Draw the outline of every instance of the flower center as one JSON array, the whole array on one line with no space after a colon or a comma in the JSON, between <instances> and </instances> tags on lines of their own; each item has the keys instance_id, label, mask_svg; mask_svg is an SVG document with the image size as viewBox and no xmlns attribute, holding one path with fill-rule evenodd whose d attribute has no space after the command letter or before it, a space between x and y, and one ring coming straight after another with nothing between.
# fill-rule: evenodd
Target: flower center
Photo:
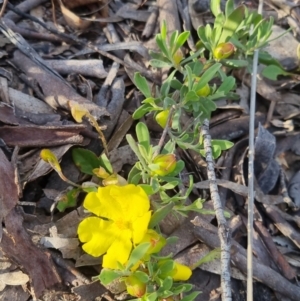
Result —
<instances>
[{"instance_id":1,"label":"flower center","mask_svg":"<svg viewBox=\"0 0 300 301\"><path fill-rule=\"evenodd\" d=\"M116 226L121 230L129 229L130 231L131 227L131 222L121 219L120 219L116 221L115 222Z\"/></svg>"}]
</instances>

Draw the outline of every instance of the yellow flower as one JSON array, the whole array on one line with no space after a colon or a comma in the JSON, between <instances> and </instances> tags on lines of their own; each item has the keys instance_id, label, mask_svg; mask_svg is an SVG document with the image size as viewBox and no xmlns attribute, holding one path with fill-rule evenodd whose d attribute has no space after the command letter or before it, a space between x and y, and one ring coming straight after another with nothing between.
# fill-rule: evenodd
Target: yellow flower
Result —
<instances>
[{"instance_id":1,"label":"yellow flower","mask_svg":"<svg viewBox=\"0 0 300 301\"><path fill-rule=\"evenodd\" d=\"M177 262L175 262L175 267L173 271L174 271L171 277L172 277L174 281L185 281L189 279L192 274L192 273L191 269L187 266L179 263Z\"/></svg>"},{"instance_id":2,"label":"yellow flower","mask_svg":"<svg viewBox=\"0 0 300 301\"><path fill-rule=\"evenodd\" d=\"M147 230L151 215L149 198L141 187L130 184L125 186L110 185L106 187L99 187L97 192L91 192L85 198L83 206L88 210L99 217L90 217L83 220L79 225L78 230L78 234L80 241L84 243L83 246L84 251L93 256L97 257L106 253L103 259L103 268L118 269L118 263L125 264L129 257L133 245L140 243Z\"/></svg>"},{"instance_id":3,"label":"yellow flower","mask_svg":"<svg viewBox=\"0 0 300 301\"><path fill-rule=\"evenodd\" d=\"M169 276L173 278L174 281L185 281L189 279L192 274L192 270L187 266L179 263L175 261L173 261L173 266L172 270L166 271L164 271L164 267L170 259L163 259L159 261L158 260L158 265L161 269L161 273L160 276L163 280L164 279Z\"/></svg>"}]
</instances>

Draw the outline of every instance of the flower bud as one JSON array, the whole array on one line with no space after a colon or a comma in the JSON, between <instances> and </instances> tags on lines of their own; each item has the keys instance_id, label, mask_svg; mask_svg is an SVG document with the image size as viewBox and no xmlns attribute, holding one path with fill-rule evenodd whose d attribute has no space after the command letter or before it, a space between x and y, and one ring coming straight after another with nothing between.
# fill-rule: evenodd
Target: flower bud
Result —
<instances>
[{"instance_id":1,"label":"flower bud","mask_svg":"<svg viewBox=\"0 0 300 301\"><path fill-rule=\"evenodd\" d=\"M160 276L163 278L161 279L163 279L169 276L173 278L174 281L184 281L188 280L191 276L192 274L192 270L187 266L179 263L175 261L173 261L174 265L172 270L164 273L163 271ZM168 261L164 259L158 262L158 266L161 267ZM169 261L171 260L169 259L168 259Z\"/></svg>"},{"instance_id":2,"label":"flower bud","mask_svg":"<svg viewBox=\"0 0 300 301\"><path fill-rule=\"evenodd\" d=\"M129 294L132 296L140 298L141 297L146 293L146 284L142 282L139 278L134 275L130 275L130 276L126 278L125 283L127 290L128 294Z\"/></svg>"},{"instance_id":3,"label":"flower bud","mask_svg":"<svg viewBox=\"0 0 300 301\"><path fill-rule=\"evenodd\" d=\"M176 166L176 158L174 154L160 154L153 159L153 164L157 166L156 167L154 170L154 168L152 169L153 173L158 175L161 176L165 176L169 174L175 170Z\"/></svg>"},{"instance_id":4,"label":"flower bud","mask_svg":"<svg viewBox=\"0 0 300 301\"><path fill-rule=\"evenodd\" d=\"M151 254L160 252L160 251L166 244L166 239L155 231L151 229L148 229L141 242L140 243L150 242L151 245L146 253L146 255L150 255Z\"/></svg>"},{"instance_id":5,"label":"flower bud","mask_svg":"<svg viewBox=\"0 0 300 301\"><path fill-rule=\"evenodd\" d=\"M169 113L169 110L164 110L160 112L155 116L156 123L157 122L162 128L165 128L166 127Z\"/></svg>"},{"instance_id":6,"label":"flower bud","mask_svg":"<svg viewBox=\"0 0 300 301\"><path fill-rule=\"evenodd\" d=\"M174 271L172 277L174 281L184 281L188 280L191 276L192 275L192 271L188 266L181 264L177 262L175 262L175 266Z\"/></svg>"},{"instance_id":7,"label":"flower bud","mask_svg":"<svg viewBox=\"0 0 300 301\"><path fill-rule=\"evenodd\" d=\"M207 83L204 87L196 91L196 94L199 96L205 97L209 95L210 93L210 87ZM200 77L196 77L195 79L195 83L198 83L199 82L201 78Z\"/></svg>"},{"instance_id":8,"label":"flower bud","mask_svg":"<svg viewBox=\"0 0 300 301\"><path fill-rule=\"evenodd\" d=\"M234 52L235 48L233 44L229 42L225 43L221 43L214 49L213 54L215 58L216 59L220 60L221 59L225 59L229 57Z\"/></svg>"},{"instance_id":9,"label":"flower bud","mask_svg":"<svg viewBox=\"0 0 300 301\"><path fill-rule=\"evenodd\" d=\"M183 54L181 50L179 49L174 53L173 58L174 63L177 67L179 65L183 58Z\"/></svg>"}]
</instances>

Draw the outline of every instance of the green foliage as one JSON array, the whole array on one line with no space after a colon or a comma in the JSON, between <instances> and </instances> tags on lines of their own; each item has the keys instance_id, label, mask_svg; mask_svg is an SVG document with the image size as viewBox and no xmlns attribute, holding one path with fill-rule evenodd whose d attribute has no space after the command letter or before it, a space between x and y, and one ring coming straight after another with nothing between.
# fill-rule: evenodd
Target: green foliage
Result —
<instances>
[{"instance_id":1,"label":"green foliage","mask_svg":"<svg viewBox=\"0 0 300 301\"><path fill-rule=\"evenodd\" d=\"M60 212L64 212L67 208L74 207L75 207L77 203L77 199L78 195L81 190L82 189L76 188L71 189L71 190L64 194L59 197L59 200L57 204L57 208Z\"/></svg>"},{"instance_id":2,"label":"green foliage","mask_svg":"<svg viewBox=\"0 0 300 301\"><path fill-rule=\"evenodd\" d=\"M94 175L93 170L94 169L99 167L101 162L100 161L98 157L92 152L86 149L80 148L76 148L72 149L72 154L73 160L75 164L80 170L82 172L90 175Z\"/></svg>"}]
</instances>

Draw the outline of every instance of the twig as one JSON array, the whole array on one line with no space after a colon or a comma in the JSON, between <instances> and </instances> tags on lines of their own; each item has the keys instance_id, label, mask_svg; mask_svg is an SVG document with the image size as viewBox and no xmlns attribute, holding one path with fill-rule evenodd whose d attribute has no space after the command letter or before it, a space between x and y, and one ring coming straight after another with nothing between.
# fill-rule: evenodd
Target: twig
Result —
<instances>
[{"instance_id":1,"label":"twig","mask_svg":"<svg viewBox=\"0 0 300 301\"><path fill-rule=\"evenodd\" d=\"M208 119L204 119L201 131L203 136L205 153L206 153L207 171L208 179L210 183L210 189L211 197L216 215L217 220L218 224L218 235L220 240L221 252L221 281L222 297L222 301L231 301L232 299L231 289L230 268L230 258L231 238L231 234L230 229L227 224L224 214L218 190L214 168L214 163L212 155L211 141L211 137L209 134L209 123Z\"/></svg>"},{"instance_id":2,"label":"twig","mask_svg":"<svg viewBox=\"0 0 300 301\"><path fill-rule=\"evenodd\" d=\"M257 83L257 70L259 50L257 49L254 51L253 62L251 81L251 87L250 110L249 135L249 150L248 155L249 159L248 164L248 215L247 231L248 233L247 240L247 301L253 301L253 234L254 230L253 227L254 205L254 153L255 119L256 91ZM258 13L262 14L263 0L259 0Z\"/></svg>"},{"instance_id":3,"label":"twig","mask_svg":"<svg viewBox=\"0 0 300 301\"><path fill-rule=\"evenodd\" d=\"M1 8L0 15L0 19L2 17L5 11L8 1L9 0L4 0Z\"/></svg>"},{"instance_id":4,"label":"twig","mask_svg":"<svg viewBox=\"0 0 300 301\"><path fill-rule=\"evenodd\" d=\"M169 128L170 121L174 111L174 107L172 106L170 109L168 116L166 125L164 129L161 137L158 143L156 151L154 153L153 157L156 157L160 152L166 138Z\"/></svg>"},{"instance_id":5,"label":"twig","mask_svg":"<svg viewBox=\"0 0 300 301\"><path fill-rule=\"evenodd\" d=\"M168 131L171 125L171 121L173 116L174 110L177 108L174 106L172 106L169 111L169 112L165 128L164 129L161 137L159 141L158 146L155 152L154 153L153 157L155 157L159 154L162 147L166 138ZM173 100L177 103L178 100L180 96L178 91L175 91L173 95Z\"/></svg>"}]
</instances>

